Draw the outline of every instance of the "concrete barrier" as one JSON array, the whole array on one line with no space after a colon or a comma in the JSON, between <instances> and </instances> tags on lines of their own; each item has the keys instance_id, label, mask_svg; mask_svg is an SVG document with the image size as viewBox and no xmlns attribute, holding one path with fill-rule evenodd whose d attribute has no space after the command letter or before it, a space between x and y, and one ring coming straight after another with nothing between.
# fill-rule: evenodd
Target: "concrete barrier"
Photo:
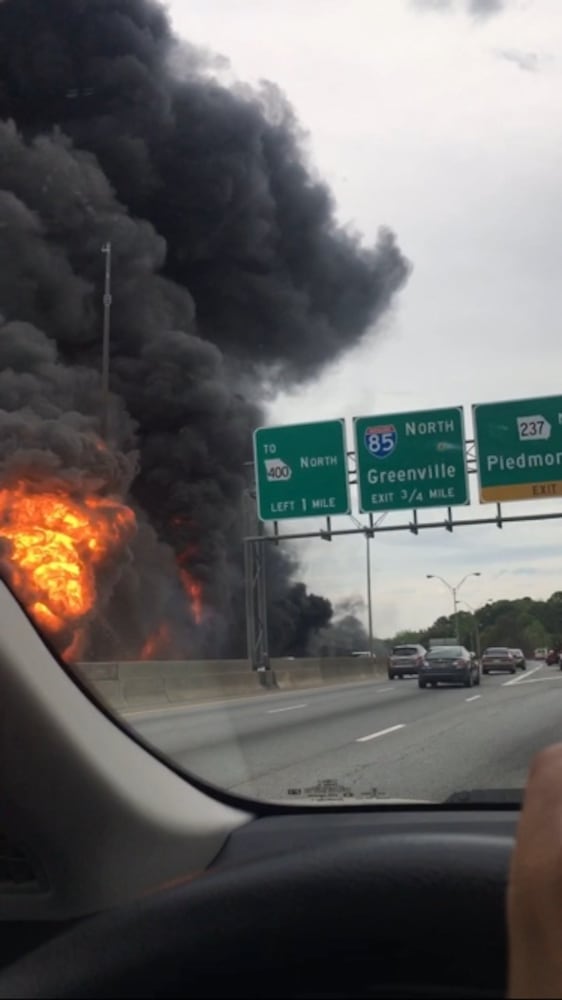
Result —
<instances>
[{"instance_id":1,"label":"concrete barrier","mask_svg":"<svg viewBox=\"0 0 562 1000\"><path fill-rule=\"evenodd\" d=\"M366 658L352 657L326 657L322 658L308 658L291 661L283 660L272 660L272 666L280 689L287 690L373 680L382 676L386 676L387 670L385 664L378 664Z\"/></svg>"},{"instance_id":2,"label":"concrete barrier","mask_svg":"<svg viewBox=\"0 0 562 1000\"><path fill-rule=\"evenodd\" d=\"M232 661L140 661L105 663L83 663L78 665L77 669L83 679L111 706L123 712L164 707L174 705L249 696L264 693L266 689L262 675L251 670L245 660Z\"/></svg>"},{"instance_id":3,"label":"concrete barrier","mask_svg":"<svg viewBox=\"0 0 562 1000\"><path fill-rule=\"evenodd\" d=\"M323 682L321 668L314 664L309 665L305 664L301 661L295 661L288 666L285 662L281 667L273 666L277 685L280 690L296 690L311 687L321 687Z\"/></svg>"},{"instance_id":4,"label":"concrete barrier","mask_svg":"<svg viewBox=\"0 0 562 1000\"><path fill-rule=\"evenodd\" d=\"M265 673L251 670L246 660L200 661L139 661L78 664L77 669L82 678L112 707L124 713L139 710L164 708L177 705L252 696L278 690L286 691L320 687L336 684L364 682L386 675L386 666L372 662L366 658L342 657L332 658L272 659L271 670Z\"/></svg>"}]
</instances>

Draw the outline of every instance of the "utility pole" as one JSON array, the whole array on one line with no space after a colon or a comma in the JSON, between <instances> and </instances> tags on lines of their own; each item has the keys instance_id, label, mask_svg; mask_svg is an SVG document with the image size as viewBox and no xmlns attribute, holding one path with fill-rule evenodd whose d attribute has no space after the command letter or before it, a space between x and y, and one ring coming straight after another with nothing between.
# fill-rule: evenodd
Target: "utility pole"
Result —
<instances>
[{"instance_id":1,"label":"utility pole","mask_svg":"<svg viewBox=\"0 0 562 1000\"><path fill-rule=\"evenodd\" d=\"M111 242L107 241L102 248L102 252L105 256L105 274L103 304L103 330L102 353L102 384L101 417L100 421L102 438L107 441L109 428L109 376L110 354L111 310L112 301L111 286L112 247Z\"/></svg>"}]
</instances>

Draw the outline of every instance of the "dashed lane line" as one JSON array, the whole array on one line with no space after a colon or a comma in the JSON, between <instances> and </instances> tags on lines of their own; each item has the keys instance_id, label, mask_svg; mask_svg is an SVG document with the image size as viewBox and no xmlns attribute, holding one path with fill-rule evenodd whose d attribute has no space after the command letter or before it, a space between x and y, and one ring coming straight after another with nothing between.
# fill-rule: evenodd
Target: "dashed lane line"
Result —
<instances>
[{"instance_id":1,"label":"dashed lane line","mask_svg":"<svg viewBox=\"0 0 562 1000\"><path fill-rule=\"evenodd\" d=\"M307 702L302 704L282 707L281 708L271 709L267 711L267 714L276 714L289 711L305 708L307 707Z\"/></svg>"},{"instance_id":2,"label":"dashed lane line","mask_svg":"<svg viewBox=\"0 0 562 1000\"><path fill-rule=\"evenodd\" d=\"M405 724L398 724L393 726L377 732L358 738L356 742L364 743L381 737L405 728Z\"/></svg>"}]
</instances>

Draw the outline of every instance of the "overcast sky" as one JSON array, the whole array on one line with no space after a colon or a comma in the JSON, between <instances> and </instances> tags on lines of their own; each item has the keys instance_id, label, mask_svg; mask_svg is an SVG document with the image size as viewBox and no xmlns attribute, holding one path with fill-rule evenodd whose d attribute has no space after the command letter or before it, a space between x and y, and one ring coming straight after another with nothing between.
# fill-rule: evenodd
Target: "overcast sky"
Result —
<instances>
[{"instance_id":1,"label":"overcast sky","mask_svg":"<svg viewBox=\"0 0 562 1000\"><path fill-rule=\"evenodd\" d=\"M463 404L470 433L470 403L561 393L560 350L562 314L562 206L560 174L562 151L562 2L554 0L316 0L168 0L178 33L229 58L234 77L251 82L270 78L284 89L307 132L310 160L335 193L340 219L373 241L380 225L391 226L415 269L395 308L358 348L316 382L274 401L270 423L289 423L344 416L351 448L352 416ZM560 560L561 521L488 527L377 535L372 547L375 631L384 636L404 627L419 627L450 611L450 595L425 573L439 573L455 584L467 571L481 570L481 578L468 581L461 594L474 605L505 596L545 596L562 587ZM335 600L365 591L365 541L360 537L326 543L318 540L297 543L305 578L311 588ZM558 506L548 503L504 504L504 514L545 512ZM456 509L459 516L491 516L495 508L477 504L473 485L473 507ZM394 512L384 524L406 523L408 515Z\"/></svg>"}]
</instances>

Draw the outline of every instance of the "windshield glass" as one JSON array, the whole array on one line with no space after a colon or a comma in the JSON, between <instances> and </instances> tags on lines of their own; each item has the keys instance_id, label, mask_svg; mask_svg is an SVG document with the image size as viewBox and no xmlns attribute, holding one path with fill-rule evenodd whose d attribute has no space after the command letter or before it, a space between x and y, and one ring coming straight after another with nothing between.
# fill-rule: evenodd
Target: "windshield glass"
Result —
<instances>
[{"instance_id":1,"label":"windshield glass","mask_svg":"<svg viewBox=\"0 0 562 1000\"><path fill-rule=\"evenodd\" d=\"M432 659L449 658L462 657L466 652L460 647L441 647L427 653L427 659Z\"/></svg>"},{"instance_id":2,"label":"windshield glass","mask_svg":"<svg viewBox=\"0 0 562 1000\"><path fill-rule=\"evenodd\" d=\"M562 397L560 393L559 139L562 3L458 0L270 0L166 0L0 0L0 547L2 574L62 664L150 746L186 772L235 796L280 801L441 800L470 788L520 788L528 760L558 727L562 609L557 541L562 513ZM424 681L426 649L431 659L475 653L453 676ZM525 655L487 667L482 654L506 654L510 642Z\"/></svg>"}]
</instances>

